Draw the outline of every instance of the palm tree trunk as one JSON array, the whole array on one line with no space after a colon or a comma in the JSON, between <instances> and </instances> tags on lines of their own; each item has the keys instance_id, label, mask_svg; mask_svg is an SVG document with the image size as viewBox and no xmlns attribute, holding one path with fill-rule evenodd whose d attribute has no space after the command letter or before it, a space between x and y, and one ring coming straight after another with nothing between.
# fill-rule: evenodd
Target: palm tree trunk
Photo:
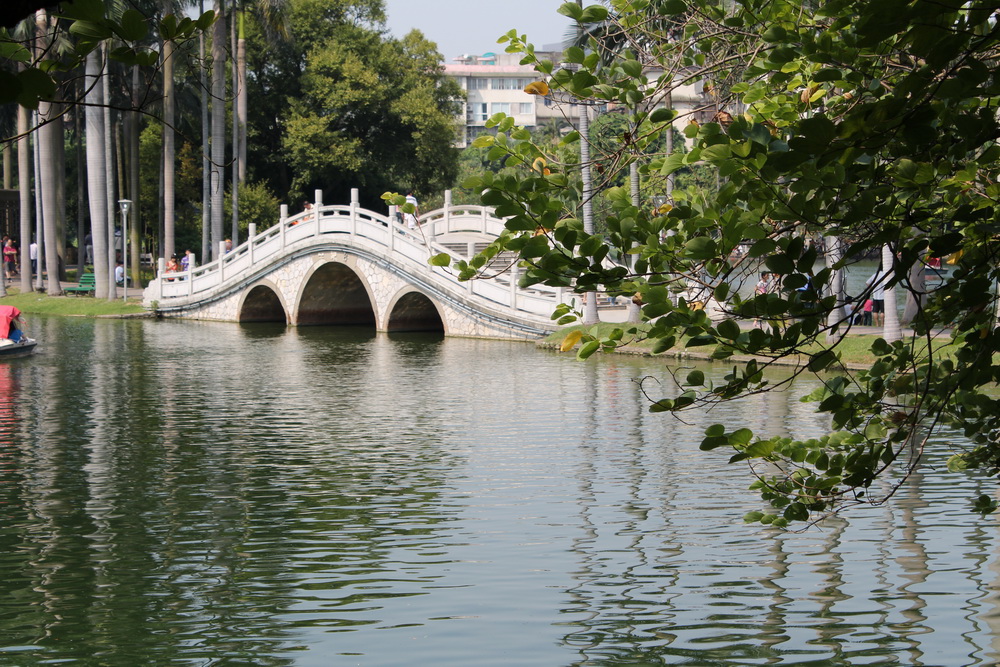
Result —
<instances>
[{"instance_id":1,"label":"palm tree trunk","mask_svg":"<svg viewBox=\"0 0 1000 667\"><path fill-rule=\"evenodd\" d=\"M18 139L17 144L18 170L18 181L20 212L21 259L22 265L20 284L21 292L26 293L33 291L30 258L30 246L32 238L31 227L31 187L30 170L31 158L30 143L28 138L29 124L28 110L24 107L18 105L17 116Z\"/></svg>"},{"instance_id":2,"label":"palm tree trunk","mask_svg":"<svg viewBox=\"0 0 1000 667\"><path fill-rule=\"evenodd\" d=\"M902 335L897 307L895 287L887 284L890 280L894 280L894 254L891 247L887 244L882 247L882 265L887 273L887 279L883 281L886 285L884 291L884 314L883 337L887 342L893 342L901 339Z\"/></svg>"},{"instance_id":3,"label":"palm tree trunk","mask_svg":"<svg viewBox=\"0 0 1000 667\"><path fill-rule=\"evenodd\" d=\"M104 113L101 107L103 84L98 53L94 50L86 58L86 72L88 91L86 97L86 132L87 136L86 149L88 176L87 182L93 252L93 263L95 279L95 298L107 298L107 273L108 263L106 187Z\"/></svg>"},{"instance_id":4,"label":"palm tree trunk","mask_svg":"<svg viewBox=\"0 0 1000 667\"><path fill-rule=\"evenodd\" d=\"M7 190L11 190L12 180L12 170L13 166L12 149L12 143L9 142L4 144L3 149L3 188Z\"/></svg>"},{"instance_id":5,"label":"palm tree trunk","mask_svg":"<svg viewBox=\"0 0 1000 667\"><path fill-rule=\"evenodd\" d=\"M579 108L580 112L579 126L580 142L580 156L582 183L583 228L585 233L590 235L594 234L594 226L592 206L592 199L593 195L590 165L589 109L586 105L580 104ZM595 324L599 321L597 306L597 292L590 292L585 294L586 302L584 306L582 323L586 325Z\"/></svg>"},{"instance_id":6,"label":"palm tree trunk","mask_svg":"<svg viewBox=\"0 0 1000 667\"><path fill-rule=\"evenodd\" d=\"M232 66L232 84L234 92L232 135L232 153L236 162L238 162L240 133L238 116L239 112L239 91L244 87L241 79L238 61L238 51L236 33L236 20L230 20L231 51L234 55ZM238 245L239 241L238 215L239 189L239 173L238 164L234 164L231 170L231 237L234 245Z\"/></svg>"},{"instance_id":7,"label":"palm tree trunk","mask_svg":"<svg viewBox=\"0 0 1000 667\"><path fill-rule=\"evenodd\" d=\"M75 155L77 171L76 187L77 193L77 228L76 232L77 242L77 277L82 276L85 269L85 261L86 211L84 206L85 194L86 170L84 156L84 145L81 115L78 111L74 116L74 131L76 139L76 148Z\"/></svg>"},{"instance_id":8,"label":"palm tree trunk","mask_svg":"<svg viewBox=\"0 0 1000 667\"><path fill-rule=\"evenodd\" d=\"M58 157L55 145L59 138L55 122L51 122L56 112L55 105L42 101L39 105L39 115L41 124L38 130L38 138L41 156L41 169L36 187L40 188L42 194L43 208L42 212L45 261L47 272L46 291L50 296L62 294L59 279L59 257L57 249L57 199Z\"/></svg>"},{"instance_id":9,"label":"palm tree trunk","mask_svg":"<svg viewBox=\"0 0 1000 667\"><path fill-rule=\"evenodd\" d=\"M245 182L246 174L247 150L247 130L248 102L246 52L246 43L244 33L244 24L245 12L241 12L239 16L239 32L236 52L239 71L239 87L237 97L237 121L239 125L239 148L237 156L238 177L241 185Z\"/></svg>"},{"instance_id":10,"label":"palm tree trunk","mask_svg":"<svg viewBox=\"0 0 1000 667\"><path fill-rule=\"evenodd\" d=\"M52 295L61 295L61 288L59 278L59 259L57 249L57 238L58 216L57 212L59 151L56 145L60 138L55 121L59 108L51 102L40 101L38 108L39 112L40 126L37 133L39 146L41 168L36 186L41 192L43 204L42 214L47 272L47 294ZM47 45L49 24L46 10L38 10L36 14L36 26L42 48Z\"/></svg>"},{"instance_id":11,"label":"palm tree trunk","mask_svg":"<svg viewBox=\"0 0 1000 667\"><path fill-rule=\"evenodd\" d=\"M128 219L129 224L128 235L129 252L127 266L134 285L139 285L139 256L140 250L139 241L142 222L140 203L141 199L139 170L140 166L140 142L141 114L136 110L129 114L131 119L129 138L129 197L133 202ZM140 94L140 71L138 66L133 66L132 75L132 88L134 99L138 99ZM123 230L123 245L125 242L125 230ZM133 108L138 106L133 102Z\"/></svg>"},{"instance_id":12,"label":"palm tree trunk","mask_svg":"<svg viewBox=\"0 0 1000 667\"><path fill-rule=\"evenodd\" d=\"M66 180L65 125L61 111L61 105L57 104L53 106L57 112L53 122L54 151L56 156L55 173L55 184L56 204L54 212L55 233L52 245L57 257L56 274L59 281L66 280Z\"/></svg>"},{"instance_id":13,"label":"palm tree trunk","mask_svg":"<svg viewBox=\"0 0 1000 667\"><path fill-rule=\"evenodd\" d=\"M630 192L632 205L638 209L640 206L640 181L638 167L638 163L634 161L630 164ZM641 320L641 308L634 299L630 299L627 305L627 322L631 324L638 324ZM625 258L631 270L635 266L634 255L630 255Z\"/></svg>"},{"instance_id":14,"label":"palm tree trunk","mask_svg":"<svg viewBox=\"0 0 1000 667\"><path fill-rule=\"evenodd\" d=\"M224 0L215 0L216 21L214 25L212 44L212 90L211 155L212 159L211 172L211 208L212 230L210 248L212 258L217 257L219 244L223 239L224 185L225 147L225 52L226 25Z\"/></svg>"},{"instance_id":15,"label":"palm tree trunk","mask_svg":"<svg viewBox=\"0 0 1000 667\"><path fill-rule=\"evenodd\" d=\"M824 255L826 265L832 272L830 287L831 295L835 296L836 300L834 307L827 316L827 326L831 328L827 332L827 340L832 342L843 337L846 328L838 328L838 333L834 334L832 328L845 319L845 298L844 275L843 269L832 269L843 257L843 249L840 238L836 236L829 236L824 239L825 250Z\"/></svg>"},{"instance_id":16,"label":"palm tree trunk","mask_svg":"<svg viewBox=\"0 0 1000 667\"><path fill-rule=\"evenodd\" d=\"M925 267L923 263L918 261L911 266L908 272L906 287L906 302L902 319L903 325L910 325L917 316L920 310L926 302L926 282Z\"/></svg>"},{"instance_id":17,"label":"palm tree trunk","mask_svg":"<svg viewBox=\"0 0 1000 667\"><path fill-rule=\"evenodd\" d=\"M104 200L107 224L106 233L108 252L107 251L106 279L107 291L106 296L109 301L118 299L114 275L116 257L115 242L115 195L113 146L112 137L111 95L110 86L110 72L105 72L103 77L104 149L105 191L106 195ZM106 67L110 62L107 56L107 44L103 47Z\"/></svg>"},{"instance_id":18,"label":"palm tree trunk","mask_svg":"<svg viewBox=\"0 0 1000 667\"><path fill-rule=\"evenodd\" d=\"M33 142L33 152L35 183L34 191L35 207L35 227L34 232L37 245L37 261L38 269L35 281L35 288L40 291L45 288L43 277L45 270L45 242L42 225L43 211L42 191L40 185L41 163L40 144L37 130L39 126L38 114L37 110L34 115Z\"/></svg>"},{"instance_id":19,"label":"palm tree trunk","mask_svg":"<svg viewBox=\"0 0 1000 667\"><path fill-rule=\"evenodd\" d=\"M175 182L175 145L174 118L174 45L170 39L163 43L163 177L164 181L163 196L163 253L167 258L175 254L175 202L174 198Z\"/></svg>"},{"instance_id":20,"label":"palm tree trunk","mask_svg":"<svg viewBox=\"0 0 1000 667\"><path fill-rule=\"evenodd\" d=\"M210 176L211 164L209 156L210 146L209 138L210 130L208 94L208 80L205 68L200 69L200 85L202 141L202 243L201 256L203 262L210 261L209 249L210 243L211 209L211 180ZM204 32L199 32L199 57L201 62L205 62L205 41ZM204 13L204 0L199 0L200 13Z\"/></svg>"}]
</instances>

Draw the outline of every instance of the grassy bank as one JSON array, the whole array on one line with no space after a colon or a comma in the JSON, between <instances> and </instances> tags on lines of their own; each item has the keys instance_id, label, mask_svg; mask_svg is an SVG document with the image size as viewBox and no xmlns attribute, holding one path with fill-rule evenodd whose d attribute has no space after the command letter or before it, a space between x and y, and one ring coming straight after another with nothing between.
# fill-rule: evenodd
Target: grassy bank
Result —
<instances>
[{"instance_id":1,"label":"grassy bank","mask_svg":"<svg viewBox=\"0 0 1000 667\"><path fill-rule=\"evenodd\" d=\"M141 314L147 312L136 300L130 300L126 305L121 298L113 301L86 296L50 296L41 292L20 293L8 286L8 296L0 299L0 303L14 306L26 314L38 314L91 317L109 316L109 317Z\"/></svg>"},{"instance_id":2,"label":"grassy bank","mask_svg":"<svg viewBox=\"0 0 1000 667\"><path fill-rule=\"evenodd\" d=\"M870 349L873 342L881 336L865 334L850 334L841 340L835 348L840 355L842 363L849 368L869 368L876 360ZM601 323L595 326L580 325L563 328L551 334L541 341L540 345L545 348L559 350L566 336L576 330L601 336L605 336L615 328L629 325L609 323ZM659 355L666 358L679 357L698 359L710 359L712 346L697 347L686 349L683 342ZM627 334L623 339L626 344L618 348L618 352L626 354L652 355L652 344L640 336L630 341ZM807 355L787 357L786 363L796 365L804 364L809 360ZM936 347L936 353L948 354L948 337L943 337L940 346ZM807 353L815 354L825 348L817 344L805 348ZM640 333L647 325L639 325Z\"/></svg>"}]
</instances>

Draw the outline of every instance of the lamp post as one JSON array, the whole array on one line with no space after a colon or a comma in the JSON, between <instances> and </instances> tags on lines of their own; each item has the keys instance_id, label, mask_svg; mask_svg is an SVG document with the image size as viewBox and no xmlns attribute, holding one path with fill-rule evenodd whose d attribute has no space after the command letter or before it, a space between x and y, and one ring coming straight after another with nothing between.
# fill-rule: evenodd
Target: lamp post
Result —
<instances>
[{"instance_id":1,"label":"lamp post","mask_svg":"<svg viewBox=\"0 0 1000 667\"><path fill-rule=\"evenodd\" d=\"M122 252L123 266L123 302L127 302L128 265L128 254L127 250L128 236L128 215L132 202L126 198L118 201L119 206L123 217Z\"/></svg>"}]
</instances>

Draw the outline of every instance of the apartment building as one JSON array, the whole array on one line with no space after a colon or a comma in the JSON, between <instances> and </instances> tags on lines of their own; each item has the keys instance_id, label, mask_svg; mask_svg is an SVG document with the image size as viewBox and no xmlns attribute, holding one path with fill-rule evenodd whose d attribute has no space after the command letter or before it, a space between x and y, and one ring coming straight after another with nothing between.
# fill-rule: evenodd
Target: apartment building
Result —
<instances>
[{"instance_id":1,"label":"apartment building","mask_svg":"<svg viewBox=\"0 0 1000 667\"><path fill-rule=\"evenodd\" d=\"M466 92L467 97L463 111L463 131L456 143L457 147L467 147L478 135L487 131L485 124L492 115L502 112L513 117L517 125L531 129L552 119L564 119L576 126L579 115L579 106L568 102L524 93L524 89L530 82L538 80L539 75L532 66L519 64L520 55L504 53L487 53L475 56L467 55L456 58L453 63L444 65L445 74L455 79ZM680 114L674 124L681 130L692 118L704 123L713 119L717 111L706 98L701 82L679 87L672 92L670 103ZM554 46L552 51L537 51L540 58L558 62L561 54ZM657 73L651 71L646 74L654 79Z\"/></svg>"},{"instance_id":2,"label":"apartment building","mask_svg":"<svg viewBox=\"0 0 1000 667\"><path fill-rule=\"evenodd\" d=\"M566 117L574 122L578 112L575 104L555 104L553 100L525 93L523 88L540 77L532 66L519 64L520 56L506 53L487 53L475 56L461 56L452 63L444 65L445 74L455 79L468 95L464 107L464 131L458 142L459 147L464 147L486 130L485 123L492 115L502 112L513 117L517 125L532 128L550 117ZM559 53L554 53L547 56L557 60Z\"/></svg>"}]
</instances>

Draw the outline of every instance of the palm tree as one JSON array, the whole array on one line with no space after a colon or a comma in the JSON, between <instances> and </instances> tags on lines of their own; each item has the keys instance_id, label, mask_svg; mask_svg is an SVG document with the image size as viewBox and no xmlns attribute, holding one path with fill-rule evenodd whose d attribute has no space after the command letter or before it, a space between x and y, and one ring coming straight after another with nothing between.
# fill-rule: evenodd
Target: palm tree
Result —
<instances>
[{"instance_id":1,"label":"palm tree","mask_svg":"<svg viewBox=\"0 0 1000 667\"><path fill-rule=\"evenodd\" d=\"M59 113L58 105L52 102L42 100L39 104L39 116L41 124L38 130L38 139L41 155L41 169L36 187L41 190L43 205L42 209L44 237L45 241L44 246L48 280L46 285L48 295L61 295L61 288L59 277L59 257L57 249L57 228L58 224L57 201L58 188L57 184L59 159L57 142L61 140L55 120ZM39 10L36 14L36 24L41 48L45 49L49 28L49 20L46 10Z\"/></svg>"},{"instance_id":2,"label":"palm tree","mask_svg":"<svg viewBox=\"0 0 1000 667\"><path fill-rule=\"evenodd\" d=\"M108 285L108 233L106 196L107 192L106 183L104 117L102 107L103 78L99 52L95 50L88 54L86 61L86 70L87 92L85 97L86 109L86 145L88 198L91 222L91 234L94 251L93 262L95 278L95 298L106 298Z\"/></svg>"},{"instance_id":3,"label":"palm tree","mask_svg":"<svg viewBox=\"0 0 1000 667\"><path fill-rule=\"evenodd\" d=\"M212 82L211 133L211 229L210 257L217 257L219 244L223 239L223 206L224 202L223 183L223 173L225 161L225 45L226 29L225 4L224 0L215 0L216 21L213 28L212 47Z\"/></svg>"},{"instance_id":4,"label":"palm tree","mask_svg":"<svg viewBox=\"0 0 1000 667\"><path fill-rule=\"evenodd\" d=\"M886 244L882 248L882 264L888 276L884 281L884 307L883 338L888 342L893 342L901 339L902 335L895 292L895 286L890 284L895 278L895 267L894 254L890 245Z\"/></svg>"},{"instance_id":5,"label":"palm tree","mask_svg":"<svg viewBox=\"0 0 1000 667\"><path fill-rule=\"evenodd\" d=\"M33 291L32 280L32 272L26 268L30 267L31 217L31 187L30 170L31 158L30 143L28 138L30 125L28 109L19 105L17 112L17 124L18 136L17 145L18 167L18 179L20 218L21 260L22 269L21 274L21 293L27 293Z\"/></svg>"},{"instance_id":6,"label":"palm tree","mask_svg":"<svg viewBox=\"0 0 1000 667\"><path fill-rule=\"evenodd\" d=\"M164 225L163 252L166 257L171 257L175 252L175 202L174 198L175 182L175 139L174 122L175 100L174 82L175 46L172 39L165 39L163 43L162 56L163 78L163 217ZM170 15L174 12L173 0L164 0L164 13Z\"/></svg>"}]
</instances>

